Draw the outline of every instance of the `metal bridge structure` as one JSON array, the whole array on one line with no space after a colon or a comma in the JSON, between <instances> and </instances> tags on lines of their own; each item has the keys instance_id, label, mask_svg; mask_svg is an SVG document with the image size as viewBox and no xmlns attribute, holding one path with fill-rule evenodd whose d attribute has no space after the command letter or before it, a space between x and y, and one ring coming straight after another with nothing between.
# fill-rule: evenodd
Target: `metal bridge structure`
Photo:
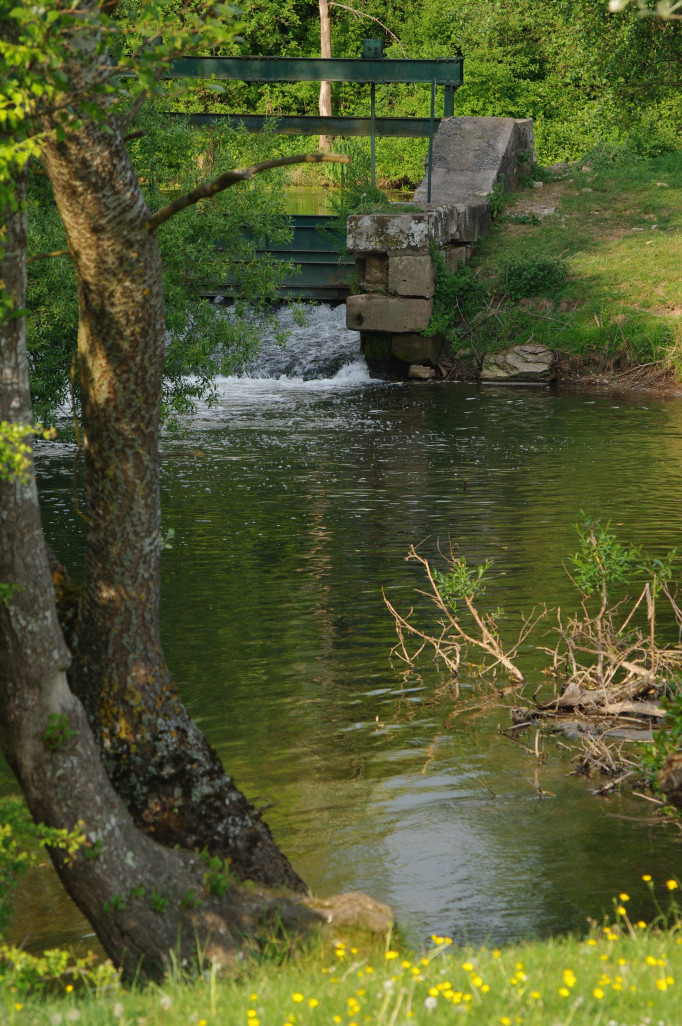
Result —
<instances>
[{"instance_id":1,"label":"metal bridge structure","mask_svg":"<svg viewBox=\"0 0 682 1026\"><path fill-rule=\"evenodd\" d=\"M230 80L251 83L320 81L360 83L370 87L370 117L336 117L289 115L277 117L241 113L196 113L189 116L194 125L209 125L224 120L253 132L261 131L266 123L276 123L276 132L289 135L369 136L371 140L371 181L374 186L376 172L375 139L379 136L429 139L427 174L427 196L430 203L434 134L441 122L435 111L438 86L444 87L443 117L452 116L454 92L463 82L463 58L416 59L384 57L382 39L366 39L362 58L301 58L248 56L232 57L188 57L176 59L167 73L168 77L207 80ZM289 245L273 248L266 243L265 250L277 258L293 261L302 269L299 275L284 282L281 296L341 303L348 296L353 260L340 257L327 232L319 230L333 225L333 215L294 215L291 219L293 236ZM376 86L397 83L430 85L431 99L429 118L376 117Z\"/></svg>"}]
</instances>

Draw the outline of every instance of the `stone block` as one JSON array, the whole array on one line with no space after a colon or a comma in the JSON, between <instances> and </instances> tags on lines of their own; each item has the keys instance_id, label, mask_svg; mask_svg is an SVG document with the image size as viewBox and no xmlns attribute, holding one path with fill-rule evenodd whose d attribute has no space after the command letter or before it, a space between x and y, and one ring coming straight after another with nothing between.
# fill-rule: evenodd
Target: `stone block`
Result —
<instances>
[{"instance_id":1,"label":"stone block","mask_svg":"<svg viewBox=\"0 0 682 1026\"><path fill-rule=\"evenodd\" d=\"M548 383L556 377L555 356L553 351L542 345L530 344L519 344L504 352L486 354L482 366L480 378L482 382L509 383Z\"/></svg>"},{"instance_id":2,"label":"stone block","mask_svg":"<svg viewBox=\"0 0 682 1026\"><path fill-rule=\"evenodd\" d=\"M365 260L364 282L368 287L385 289L387 287L389 278L389 266L388 257L382 253L371 253L366 255Z\"/></svg>"},{"instance_id":3,"label":"stone block","mask_svg":"<svg viewBox=\"0 0 682 1026\"><path fill-rule=\"evenodd\" d=\"M440 251L447 264L449 270L454 273L469 260L472 254L472 247L462 244L455 244Z\"/></svg>"},{"instance_id":4,"label":"stone block","mask_svg":"<svg viewBox=\"0 0 682 1026\"><path fill-rule=\"evenodd\" d=\"M349 297L346 303L346 321L348 329L371 332L404 333L421 331L428 325L433 309L433 303L431 299L362 294Z\"/></svg>"},{"instance_id":5,"label":"stone block","mask_svg":"<svg viewBox=\"0 0 682 1026\"><path fill-rule=\"evenodd\" d=\"M461 243L473 243L486 234L490 226L492 218L489 204L486 199L466 204L452 204L442 208L449 213L449 240Z\"/></svg>"},{"instance_id":6,"label":"stone block","mask_svg":"<svg viewBox=\"0 0 682 1026\"><path fill-rule=\"evenodd\" d=\"M389 364L392 355L391 348L392 336L384 333L361 333L361 346L364 357L371 364Z\"/></svg>"},{"instance_id":7,"label":"stone block","mask_svg":"<svg viewBox=\"0 0 682 1026\"><path fill-rule=\"evenodd\" d=\"M394 255L389 258L388 265L388 291L403 296L413 296L431 298L434 293L434 267L430 255L418 255Z\"/></svg>"},{"instance_id":8,"label":"stone block","mask_svg":"<svg viewBox=\"0 0 682 1026\"><path fill-rule=\"evenodd\" d=\"M436 373L433 367L426 366L419 364L414 364L409 367L408 374L408 378L415 380L430 380L434 378Z\"/></svg>"},{"instance_id":9,"label":"stone block","mask_svg":"<svg viewBox=\"0 0 682 1026\"><path fill-rule=\"evenodd\" d=\"M428 251L430 240L432 236L431 214L420 213L351 215L347 222L347 247L350 251L367 253L374 252L386 252L390 250L418 250Z\"/></svg>"},{"instance_id":10,"label":"stone block","mask_svg":"<svg viewBox=\"0 0 682 1026\"><path fill-rule=\"evenodd\" d=\"M418 364L436 366L437 364L442 342L440 337L426 337L420 334L413 333L409 334L393 334L391 344L391 351L393 356L408 364L414 365Z\"/></svg>"}]
</instances>

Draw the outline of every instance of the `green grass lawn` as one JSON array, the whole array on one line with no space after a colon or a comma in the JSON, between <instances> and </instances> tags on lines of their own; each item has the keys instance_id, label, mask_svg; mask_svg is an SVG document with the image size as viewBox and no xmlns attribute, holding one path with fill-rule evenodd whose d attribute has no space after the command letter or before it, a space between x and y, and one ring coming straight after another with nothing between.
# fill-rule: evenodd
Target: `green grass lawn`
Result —
<instances>
[{"instance_id":1,"label":"green grass lawn","mask_svg":"<svg viewBox=\"0 0 682 1026\"><path fill-rule=\"evenodd\" d=\"M672 900L672 911L664 917L669 929L632 921L627 912L629 895L616 895L613 923L593 926L584 938L571 937L495 948L458 948L446 937L432 937L430 947L421 954L404 950L395 942L365 944L339 936L281 959L274 946L266 958L245 961L223 974L215 965L191 982L170 978L161 986L126 989L109 980L104 985L59 983L44 995L24 996L19 980L6 977L2 990L7 1023L40 1026L66 1026L75 1022L88 1026L373 1026L467 1023L478 1026L568 1026L572 1024L616 1026L677 1026L682 1020L682 937L678 905ZM657 886L645 878L645 885L666 904L675 897L676 880Z\"/></svg>"},{"instance_id":2,"label":"green grass lawn","mask_svg":"<svg viewBox=\"0 0 682 1026\"><path fill-rule=\"evenodd\" d=\"M487 289L487 303L454 332L453 349L469 345L477 352L529 341L545 344L571 357L580 357L596 363L658 361L666 369L682 371L682 154L675 153L648 160L621 154L598 153L553 175L540 169L534 177L544 180L540 189L527 185L508 197L507 206L477 250L470 266ZM525 295L510 299L510 277L519 266L527 271ZM551 264L558 261L565 267L566 277L559 287L548 278ZM537 219L539 223L517 223Z\"/></svg>"}]
</instances>

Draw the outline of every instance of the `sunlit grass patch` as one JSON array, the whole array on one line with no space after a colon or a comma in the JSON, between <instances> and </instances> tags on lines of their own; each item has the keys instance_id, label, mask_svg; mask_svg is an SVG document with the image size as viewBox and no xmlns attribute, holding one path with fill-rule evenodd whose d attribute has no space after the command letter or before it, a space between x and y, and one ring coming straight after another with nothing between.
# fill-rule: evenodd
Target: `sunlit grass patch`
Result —
<instances>
[{"instance_id":1,"label":"sunlit grass patch","mask_svg":"<svg viewBox=\"0 0 682 1026\"><path fill-rule=\"evenodd\" d=\"M70 1022L91 1026L331 1026L401 1026L460 1022L486 1026L552 1026L595 1023L628 1026L651 1023L672 1026L682 1020L682 941L676 879L657 884L645 873L643 883L659 912L653 925L630 920L631 896L622 892L614 896L614 917L603 925L593 924L588 936L516 944L503 947L459 947L447 936L433 935L423 951L408 950L390 939L380 947L338 937L296 952L281 964L246 961L226 975L213 965L196 979L171 978L161 986L129 990L110 984L97 992L63 987L60 996L30 997L8 986L2 991L6 1022L36 1026L67 1026Z\"/></svg>"},{"instance_id":2,"label":"sunlit grass patch","mask_svg":"<svg viewBox=\"0 0 682 1026\"><path fill-rule=\"evenodd\" d=\"M595 161L579 162L540 190L523 189L513 195L507 216L496 223L481 244L471 265L487 288L492 303L462 328L455 329L454 349L468 345L479 352L529 340L596 362L615 359L633 363L656 362L666 369L682 369L682 276L678 273L682 260L682 163L676 153L649 160L620 156L618 163L599 155ZM521 298L506 289L508 269L525 263L530 269L542 266L542 262L563 261L569 272L562 287ZM537 208L556 211L542 216L537 224L514 223L514 212Z\"/></svg>"}]
</instances>

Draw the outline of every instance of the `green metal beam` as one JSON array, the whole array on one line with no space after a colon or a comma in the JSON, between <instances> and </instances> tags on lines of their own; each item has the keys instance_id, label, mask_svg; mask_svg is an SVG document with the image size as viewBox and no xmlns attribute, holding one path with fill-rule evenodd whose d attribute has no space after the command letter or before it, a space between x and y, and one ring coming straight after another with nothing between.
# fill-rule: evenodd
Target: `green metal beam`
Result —
<instances>
[{"instance_id":1,"label":"green metal beam","mask_svg":"<svg viewBox=\"0 0 682 1026\"><path fill-rule=\"evenodd\" d=\"M391 58L370 59L332 58L331 59L245 56L241 57L186 57L175 60L167 73L170 78L211 78L252 82L342 81L362 83L436 83L455 87L462 84L463 57L426 60Z\"/></svg>"},{"instance_id":2,"label":"green metal beam","mask_svg":"<svg viewBox=\"0 0 682 1026\"><path fill-rule=\"evenodd\" d=\"M227 120L232 127L242 125L250 132L259 132L268 124L273 125L276 134L293 135L321 135L354 137L371 135L371 117L356 117L282 116L278 117L259 115L212 113L187 115L178 113L170 116L188 117L191 124L198 126L206 126ZM384 137L416 138L429 136L430 118L403 118L375 117L376 135ZM433 121L436 129L440 123L440 117Z\"/></svg>"}]
</instances>

